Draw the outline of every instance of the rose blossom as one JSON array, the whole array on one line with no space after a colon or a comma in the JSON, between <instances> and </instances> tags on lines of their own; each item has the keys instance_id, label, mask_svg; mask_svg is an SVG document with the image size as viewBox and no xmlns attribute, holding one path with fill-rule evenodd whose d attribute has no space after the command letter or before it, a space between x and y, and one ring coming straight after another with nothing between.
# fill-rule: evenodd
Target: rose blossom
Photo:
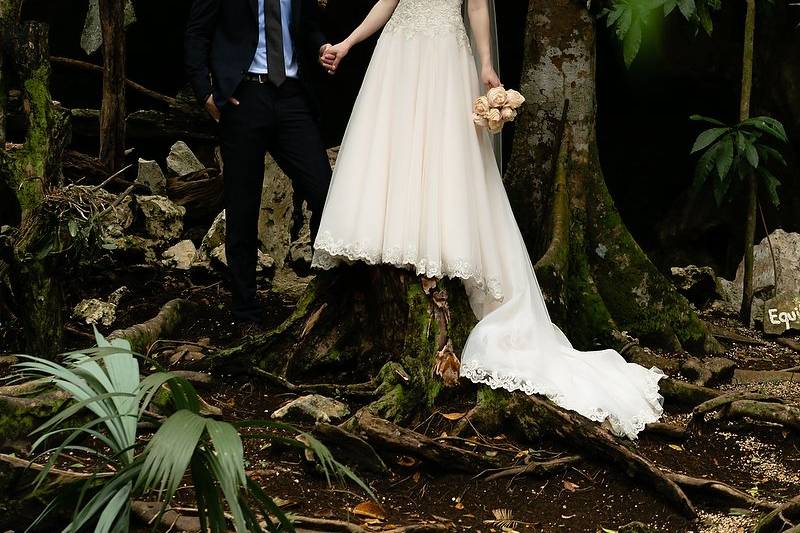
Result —
<instances>
[{"instance_id":1,"label":"rose blossom","mask_svg":"<svg viewBox=\"0 0 800 533\"><path fill-rule=\"evenodd\" d=\"M493 108L486 113L485 118L490 122L497 122L502 121L501 110Z\"/></svg>"},{"instance_id":2,"label":"rose blossom","mask_svg":"<svg viewBox=\"0 0 800 533\"><path fill-rule=\"evenodd\" d=\"M490 132L490 133L495 134L499 133L502 129L505 122L501 120L502 121L489 121L488 128Z\"/></svg>"},{"instance_id":3,"label":"rose blossom","mask_svg":"<svg viewBox=\"0 0 800 533\"><path fill-rule=\"evenodd\" d=\"M505 89L501 87L496 87L489 90L486 96L489 102L492 107L501 107L506 104L507 98L507 93Z\"/></svg>"},{"instance_id":4,"label":"rose blossom","mask_svg":"<svg viewBox=\"0 0 800 533\"><path fill-rule=\"evenodd\" d=\"M474 110L476 114L483 115L491 108L488 98L486 96L482 96L476 100L474 106Z\"/></svg>"},{"instance_id":5,"label":"rose blossom","mask_svg":"<svg viewBox=\"0 0 800 533\"><path fill-rule=\"evenodd\" d=\"M517 112L511 107L507 106L502 108L501 112L501 116L504 121L511 121L516 118Z\"/></svg>"},{"instance_id":6,"label":"rose blossom","mask_svg":"<svg viewBox=\"0 0 800 533\"><path fill-rule=\"evenodd\" d=\"M488 120L483 116L477 113L473 113L473 122L477 125L481 127L487 127L488 125Z\"/></svg>"},{"instance_id":7,"label":"rose blossom","mask_svg":"<svg viewBox=\"0 0 800 533\"><path fill-rule=\"evenodd\" d=\"M507 105L514 109L519 108L525 101L524 95L513 89L506 92L507 101Z\"/></svg>"}]
</instances>

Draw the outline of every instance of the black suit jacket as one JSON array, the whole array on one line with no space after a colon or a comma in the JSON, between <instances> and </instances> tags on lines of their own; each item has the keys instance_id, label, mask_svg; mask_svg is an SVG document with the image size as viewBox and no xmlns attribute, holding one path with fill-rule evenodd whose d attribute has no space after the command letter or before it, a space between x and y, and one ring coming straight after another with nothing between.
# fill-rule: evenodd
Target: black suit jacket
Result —
<instances>
[{"instance_id":1,"label":"black suit jacket","mask_svg":"<svg viewBox=\"0 0 800 533\"><path fill-rule=\"evenodd\" d=\"M198 99L204 103L211 93L218 107L223 107L239 85L252 62L258 45L258 0L194 0L192 6L185 34L185 63L190 82ZM301 81L305 81L308 69L317 63L319 50L326 40L320 29L318 0L292 0L292 15L290 27Z\"/></svg>"}]
</instances>

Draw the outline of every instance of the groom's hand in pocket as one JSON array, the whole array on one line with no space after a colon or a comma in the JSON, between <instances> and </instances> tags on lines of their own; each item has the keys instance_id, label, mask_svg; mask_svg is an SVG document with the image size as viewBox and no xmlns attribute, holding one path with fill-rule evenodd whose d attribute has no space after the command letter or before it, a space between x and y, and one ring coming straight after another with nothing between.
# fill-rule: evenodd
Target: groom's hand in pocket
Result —
<instances>
[{"instance_id":1,"label":"groom's hand in pocket","mask_svg":"<svg viewBox=\"0 0 800 533\"><path fill-rule=\"evenodd\" d=\"M218 122L220 121L221 113L214 100L213 94L210 94L207 99L205 105L206 110L215 121ZM228 99L228 104L237 106L241 103L236 99L232 97Z\"/></svg>"}]
</instances>

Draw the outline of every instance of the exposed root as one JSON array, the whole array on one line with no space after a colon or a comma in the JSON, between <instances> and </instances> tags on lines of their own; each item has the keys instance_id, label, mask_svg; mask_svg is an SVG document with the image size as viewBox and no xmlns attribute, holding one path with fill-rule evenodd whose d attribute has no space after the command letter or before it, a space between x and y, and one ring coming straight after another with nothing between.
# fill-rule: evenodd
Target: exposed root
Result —
<instances>
[{"instance_id":1,"label":"exposed root","mask_svg":"<svg viewBox=\"0 0 800 533\"><path fill-rule=\"evenodd\" d=\"M796 531L800 522L800 496L798 496L778 507L763 517L759 522L752 533L772 533Z\"/></svg>"},{"instance_id":2,"label":"exposed root","mask_svg":"<svg viewBox=\"0 0 800 533\"><path fill-rule=\"evenodd\" d=\"M793 405L784 404L781 399L761 394L745 392L727 394L708 401L696 407L693 411L692 427L698 427L704 420L705 415L714 412L718 412L717 418L731 420L746 418L756 421L778 424L788 428L800 431L800 407Z\"/></svg>"},{"instance_id":3,"label":"exposed root","mask_svg":"<svg viewBox=\"0 0 800 533\"><path fill-rule=\"evenodd\" d=\"M378 394L376 390L380 383L378 379L374 379L364 383L348 384L323 383L317 384L294 384L285 378L269 372L257 367L252 367L251 372L255 375L265 379L268 383L291 392L300 393L313 393L325 395L344 396L358 398L374 398Z\"/></svg>"},{"instance_id":4,"label":"exposed root","mask_svg":"<svg viewBox=\"0 0 800 533\"><path fill-rule=\"evenodd\" d=\"M547 475L565 468L570 465L578 462L583 459L579 456L568 456L547 461L538 462L534 462L520 466L510 467L494 471L490 475L488 471L483 474L489 474L485 477L486 481L490 481L510 477L515 477L524 475L541 476Z\"/></svg>"},{"instance_id":5,"label":"exposed root","mask_svg":"<svg viewBox=\"0 0 800 533\"><path fill-rule=\"evenodd\" d=\"M694 507L681 488L653 463L632 451L602 426L576 413L562 409L543 397L515 394L512 402L510 419L519 421L524 432L545 433L552 434L564 440L574 449L583 449L604 457L617 464L630 475L642 478L686 516L694 518L696 514Z\"/></svg>"},{"instance_id":6,"label":"exposed root","mask_svg":"<svg viewBox=\"0 0 800 533\"><path fill-rule=\"evenodd\" d=\"M314 428L314 435L322 442L328 446L339 460L347 464L356 466L365 470L381 474L388 472L388 468L372 446L363 439L338 426L321 423Z\"/></svg>"},{"instance_id":7,"label":"exposed root","mask_svg":"<svg viewBox=\"0 0 800 533\"><path fill-rule=\"evenodd\" d=\"M369 530L352 523L343 521L308 517L296 515L292 515L291 519L295 525L302 526L307 526L311 528L299 527L295 530L299 533L305 532L310 533L314 532L335 533L341 532L346 533L369 533ZM419 524L417 525L411 525L385 530L381 530L385 533L421 533L447 531L451 529L446 524Z\"/></svg>"},{"instance_id":8,"label":"exposed root","mask_svg":"<svg viewBox=\"0 0 800 533\"><path fill-rule=\"evenodd\" d=\"M716 389L696 385L671 378L665 378L659 381L660 392L667 402L672 407L682 407L690 410L702 403L722 395L722 392Z\"/></svg>"},{"instance_id":9,"label":"exposed root","mask_svg":"<svg viewBox=\"0 0 800 533\"><path fill-rule=\"evenodd\" d=\"M359 435L376 447L406 454L411 455L447 470L455 470L475 473L501 466L499 458L486 456L478 453L435 441L426 436L370 414L367 410L362 409L346 424L346 428Z\"/></svg>"},{"instance_id":10,"label":"exposed root","mask_svg":"<svg viewBox=\"0 0 800 533\"><path fill-rule=\"evenodd\" d=\"M750 507L766 510L774 510L778 505L755 498L749 494L724 483L713 480L692 477L676 473L668 473L667 475L670 479L689 492L715 500L722 501L731 506Z\"/></svg>"},{"instance_id":11,"label":"exposed root","mask_svg":"<svg viewBox=\"0 0 800 533\"><path fill-rule=\"evenodd\" d=\"M120 338L129 340L133 351L140 353L146 353L149 347L160 338L170 335L177 327L194 304L186 300L175 299L166 303L155 317L143 323L115 331L108 336L109 340Z\"/></svg>"},{"instance_id":12,"label":"exposed root","mask_svg":"<svg viewBox=\"0 0 800 533\"><path fill-rule=\"evenodd\" d=\"M670 424L657 422L646 425L645 432L648 435L665 437L671 440L683 441L689 438L690 433L686 427Z\"/></svg>"},{"instance_id":13,"label":"exposed root","mask_svg":"<svg viewBox=\"0 0 800 533\"><path fill-rule=\"evenodd\" d=\"M789 405L785 405L748 400L742 400L731 403L728 409L723 412L723 417L727 419L734 419L747 418L758 421L778 424L796 431L800 431L800 407Z\"/></svg>"},{"instance_id":14,"label":"exposed root","mask_svg":"<svg viewBox=\"0 0 800 533\"><path fill-rule=\"evenodd\" d=\"M757 393L743 392L734 392L736 393L725 394L704 402L693 409L692 413L693 417L702 419L703 416L711 412L722 409L734 402L742 400L781 402L780 399Z\"/></svg>"}]
</instances>

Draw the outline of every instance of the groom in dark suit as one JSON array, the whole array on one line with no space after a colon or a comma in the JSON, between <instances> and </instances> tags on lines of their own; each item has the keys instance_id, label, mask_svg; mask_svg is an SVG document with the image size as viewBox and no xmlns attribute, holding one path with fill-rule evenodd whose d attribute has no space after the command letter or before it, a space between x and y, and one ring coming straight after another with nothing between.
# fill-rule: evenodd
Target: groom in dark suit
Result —
<instances>
[{"instance_id":1,"label":"groom in dark suit","mask_svg":"<svg viewBox=\"0 0 800 533\"><path fill-rule=\"evenodd\" d=\"M231 280L234 317L246 326L261 322L261 310L256 297L257 226L264 169L265 152L269 152L292 181L295 191L307 201L312 214L312 241L318 227L331 176L331 170L317 122L317 107L306 78L310 69L317 65L329 45L320 30L317 0L194 0L185 34L185 63L194 91L213 118L220 123L222 157L224 166L226 222L226 254Z\"/></svg>"}]
</instances>

